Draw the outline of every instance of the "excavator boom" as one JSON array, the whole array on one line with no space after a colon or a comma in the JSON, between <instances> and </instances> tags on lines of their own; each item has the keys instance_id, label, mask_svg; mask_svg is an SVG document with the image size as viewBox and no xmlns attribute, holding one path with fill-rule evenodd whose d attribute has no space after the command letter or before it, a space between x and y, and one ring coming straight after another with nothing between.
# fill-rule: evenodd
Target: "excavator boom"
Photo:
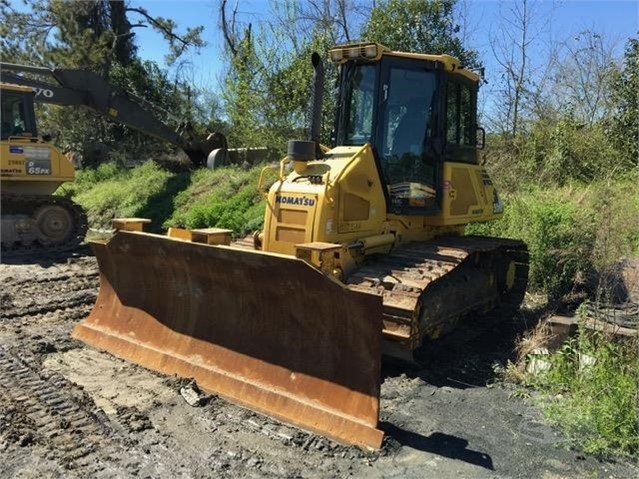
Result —
<instances>
[{"instance_id":1,"label":"excavator boom","mask_svg":"<svg viewBox=\"0 0 639 479\"><path fill-rule=\"evenodd\" d=\"M37 67L0 62L3 82L32 87L35 93L35 102L69 106L83 106L109 119L180 147L189 157L195 166L205 166L209 155L214 149L227 149L226 138L220 133L213 133L206 135L198 135L189 122L181 121L177 127L172 126L159 119L168 116L167 111L159 111L157 106L131 93L116 89L103 78L88 70Z\"/></svg>"}]
</instances>

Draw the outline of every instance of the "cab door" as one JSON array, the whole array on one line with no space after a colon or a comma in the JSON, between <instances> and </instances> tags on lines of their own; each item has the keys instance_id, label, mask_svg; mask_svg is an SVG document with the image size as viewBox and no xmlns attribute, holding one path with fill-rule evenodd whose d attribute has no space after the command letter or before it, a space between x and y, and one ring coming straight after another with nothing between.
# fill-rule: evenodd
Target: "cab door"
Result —
<instances>
[{"instance_id":1,"label":"cab door","mask_svg":"<svg viewBox=\"0 0 639 479\"><path fill-rule=\"evenodd\" d=\"M436 62L395 57L385 57L381 63L377 129L375 137L375 148L382 173L387 185L390 214L431 215L440 211L441 199L441 168L443 148L442 110L440 65Z\"/></svg>"}]
</instances>

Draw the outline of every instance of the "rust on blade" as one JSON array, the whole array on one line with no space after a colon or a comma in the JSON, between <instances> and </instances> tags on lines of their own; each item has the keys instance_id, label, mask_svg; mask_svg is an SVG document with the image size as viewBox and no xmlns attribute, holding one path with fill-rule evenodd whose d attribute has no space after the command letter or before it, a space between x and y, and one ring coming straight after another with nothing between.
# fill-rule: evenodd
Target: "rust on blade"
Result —
<instances>
[{"instance_id":1,"label":"rust on blade","mask_svg":"<svg viewBox=\"0 0 639 479\"><path fill-rule=\"evenodd\" d=\"M190 242L147 233L120 231L106 243L93 243L100 270L100 293L91 314L75 328L73 335L88 344L159 372L194 378L203 389L255 410L343 442L373 448L380 448L383 434L378 428L382 327L382 303L379 297L349 290L301 260L286 256Z\"/></svg>"}]
</instances>

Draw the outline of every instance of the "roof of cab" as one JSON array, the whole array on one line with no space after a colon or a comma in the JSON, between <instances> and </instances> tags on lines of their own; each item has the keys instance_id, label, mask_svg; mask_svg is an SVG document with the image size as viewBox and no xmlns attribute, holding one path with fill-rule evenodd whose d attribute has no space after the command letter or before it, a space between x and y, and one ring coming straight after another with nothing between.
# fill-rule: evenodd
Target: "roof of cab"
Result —
<instances>
[{"instance_id":1,"label":"roof of cab","mask_svg":"<svg viewBox=\"0 0 639 479\"><path fill-rule=\"evenodd\" d=\"M420 60L438 62L444 66L445 71L461 75L473 81L478 82L480 78L478 74L462 66L460 61L455 57L445 54L429 54L394 51L383 45L371 42L357 43L337 45L330 49L331 57L333 58L332 53L340 50L345 53L336 63L343 63L351 60L360 59L365 59L371 61L379 61L384 56L392 56ZM348 51L356 51L358 55L349 56ZM360 51L363 55L359 55ZM369 57L368 52L371 52Z\"/></svg>"}]
</instances>

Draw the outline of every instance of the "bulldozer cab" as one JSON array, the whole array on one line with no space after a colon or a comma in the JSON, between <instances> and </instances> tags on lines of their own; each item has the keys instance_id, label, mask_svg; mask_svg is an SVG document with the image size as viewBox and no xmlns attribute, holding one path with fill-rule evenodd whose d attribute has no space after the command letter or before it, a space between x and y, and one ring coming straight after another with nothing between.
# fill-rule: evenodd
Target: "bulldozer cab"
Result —
<instances>
[{"instance_id":1,"label":"bulldozer cab","mask_svg":"<svg viewBox=\"0 0 639 479\"><path fill-rule=\"evenodd\" d=\"M477 142L476 103L479 77L473 73L460 67L458 60L446 55L424 55L393 52L378 44L336 47L330 51L332 60L341 66L339 86L339 105L335 125L335 145L372 145L377 166L385 186L388 212L396 214L428 216L440 213L445 185L442 174L444 161L477 163Z\"/></svg>"}]
</instances>

